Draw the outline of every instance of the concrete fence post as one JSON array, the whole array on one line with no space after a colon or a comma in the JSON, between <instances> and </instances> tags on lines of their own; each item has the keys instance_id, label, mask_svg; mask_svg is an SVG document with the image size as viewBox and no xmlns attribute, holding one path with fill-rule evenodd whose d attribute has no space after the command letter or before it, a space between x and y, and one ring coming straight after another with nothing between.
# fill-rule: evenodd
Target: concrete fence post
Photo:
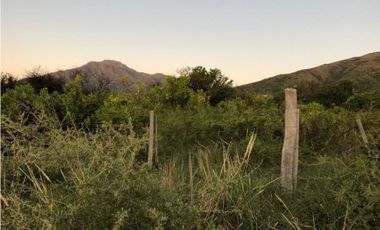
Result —
<instances>
[{"instance_id":1,"label":"concrete fence post","mask_svg":"<svg viewBox=\"0 0 380 230\"><path fill-rule=\"evenodd\" d=\"M299 135L298 131L299 127L299 111L297 108L297 93L296 89L287 88L289 89L285 89L285 131L283 147L282 151L281 170L281 187L286 191L293 191L295 188L297 183L298 165L298 141Z\"/></svg>"}]
</instances>

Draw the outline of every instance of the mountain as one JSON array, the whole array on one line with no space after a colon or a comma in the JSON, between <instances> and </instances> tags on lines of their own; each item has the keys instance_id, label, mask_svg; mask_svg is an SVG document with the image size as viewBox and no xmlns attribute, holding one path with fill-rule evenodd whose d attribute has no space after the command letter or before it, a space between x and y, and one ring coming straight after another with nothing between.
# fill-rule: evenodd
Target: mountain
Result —
<instances>
[{"instance_id":1,"label":"mountain","mask_svg":"<svg viewBox=\"0 0 380 230\"><path fill-rule=\"evenodd\" d=\"M365 91L370 91L375 90L380 91L380 52L375 52L363 56L351 58L324 65L287 74L282 74L249 84L239 86L236 88L243 91L254 92L261 94L275 94L281 92L288 87L307 88L330 85L336 84L343 81L351 81L359 89Z\"/></svg>"},{"instance_id":2,"label":"mountain","mask_svg":"<svg viewBox=\"0 0 380 230\"><path fill-rule=\"evenodd\" d=\"M36 89L40 89L45 87L49 89L61 91L65 83L74 79L79 74L83 82L84 89L90 91L100 87L104 87L113 91L135 91L139 84L148 88L157 85L162 85L166 79L166 75L159 73L151 74L135 71L137 70L132 69L120 62L112 60L105 60L98 62L92 61L80 67L66 70L62 70L37 77L30 77L22 80L31 84Z\"/></svg>"},{"instance_id":3,"label":"mountain","mask_svg":"<svg viewBox=\"0 0 380 230\"><path fill-rule=\"evenodd\" d=\"M154 85L161 85L165 82L166 76L160 73L152 74L145 73L136 71L137 70L132 69L120 62L112 60L105 60L98 62L92 61L78 68L60 71L51 74L52 76L65 80L63 81L72 80L78 73L82 78L85 86L90 89L95 88L102 84L111 90L116 91L134 90L138 82L147 87L150 87Z\"/></svg>"}]
</instances>

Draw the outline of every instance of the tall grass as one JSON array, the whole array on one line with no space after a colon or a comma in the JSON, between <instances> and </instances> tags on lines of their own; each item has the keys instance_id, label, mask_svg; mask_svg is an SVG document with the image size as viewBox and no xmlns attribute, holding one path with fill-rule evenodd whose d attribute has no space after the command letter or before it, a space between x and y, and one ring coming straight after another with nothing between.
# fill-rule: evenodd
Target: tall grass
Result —
<instances>
[{"instance_id":1,"label":"tall grass","mask_svg":"<svg viewBox=\"0 0 380 230\"><path fill-rule=\"evenodd\" d=\"M224 142L211 145L192 148L186 159L174 156L160 164L158 168L150 168L146 163L147 136L139 136L134 132L131 124L113 126L105 123L92 132L73 128L62 129L59 122L40 113L35 116L38 122L26 126L22 119L16 122L2 116L2 176L1 181L2 197L2 226L6 229L28 229L32 228L57 229L255 229L373 229L379 226L380 214L380 175L379 162L358 156L348 159L329 156L315 156L306 158L301 155L298 189L295 193L285 193L280 190L278 178L280 170L274 165L268 167L261 164L255 150L259 133L248 136L240 143L248 143L245 147L236 148L232 145Z\"/></svg>"}]
</instances>

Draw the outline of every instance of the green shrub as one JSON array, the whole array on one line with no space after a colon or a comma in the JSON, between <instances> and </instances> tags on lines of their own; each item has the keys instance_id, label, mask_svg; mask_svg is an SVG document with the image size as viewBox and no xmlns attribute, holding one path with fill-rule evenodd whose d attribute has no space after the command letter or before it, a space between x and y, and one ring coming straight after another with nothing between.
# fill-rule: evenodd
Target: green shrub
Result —
<instances>
[{"instance_id":1,"label":"green shrub","mask_svg":"<svg viewBox=\"0 0 380 230\"><path fill-rule=\"evenodd\" d=\"M94 133L87 133L75 130L63 130L52 127L43 133L38 132L38 127L33 125L25 126L13 122L3 116L3 127L6 131L8 138L2 140L2 144L7 153L13 153L3 156L3 173L2 194L8 205L2 209L2 226L6 228L73 228L97 229L112 228L164 228L175 229L179 226L189 226L189 221L193 222L194 218L191 210L186 206L181 192L183 184L174 184L175 188L165 189L161 184L161 178L157 176L157 172L151 170L144 164L140 164L135 161L136 156L146 143L146 137L140 138L136 137L130 125L122 126L117 129L106 125ZM34 139L29 139L30 134Z\"/></svg>"}]
</instances>

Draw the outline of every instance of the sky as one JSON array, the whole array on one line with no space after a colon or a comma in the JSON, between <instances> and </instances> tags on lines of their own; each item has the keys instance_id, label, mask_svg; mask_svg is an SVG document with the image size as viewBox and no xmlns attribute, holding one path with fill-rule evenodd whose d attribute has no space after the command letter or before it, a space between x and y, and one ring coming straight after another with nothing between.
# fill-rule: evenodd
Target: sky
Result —
<instances>
[{"instance_id":1,"label":"sky","mask_svg":"<svg viewBox=\"0 0 380 230\"><path fill-rule=\"evenodd\" d=\"M45 72L82 66L90 61L101 61L105 59L117 60L138 71L174 75L183 67L200 65L209 68L218 68L237 85L253 82L278 74L287 73L380 50L380 0L212 0L155 0L1 0L1 71L12 73L21 77L27 72L39 67Z\"/></svg>"}]
</instances>

